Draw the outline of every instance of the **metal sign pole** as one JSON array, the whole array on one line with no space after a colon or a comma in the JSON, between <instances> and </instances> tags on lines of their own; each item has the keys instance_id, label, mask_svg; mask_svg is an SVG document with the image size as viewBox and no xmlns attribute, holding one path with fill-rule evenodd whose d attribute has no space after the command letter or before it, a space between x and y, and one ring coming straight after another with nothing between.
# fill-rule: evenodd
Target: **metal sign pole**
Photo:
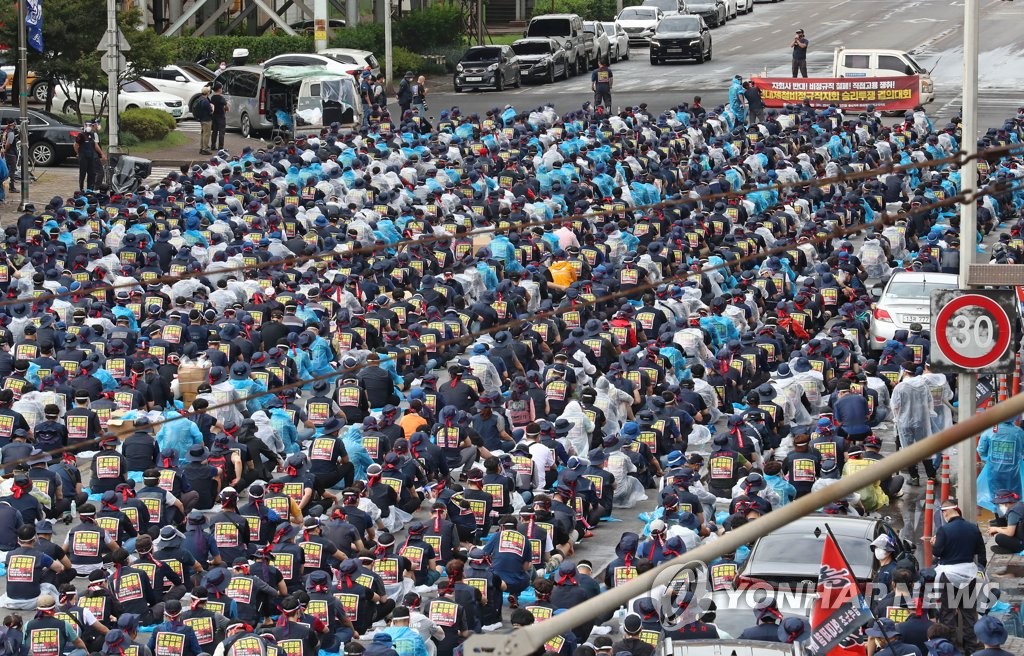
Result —
<instances>
[{"instance_id":1,"label":"metal sign pole","mask_svg":"<svg viewBox=\"0 0 1024 656\"><path fill-rule=\"evenodd\" d=\"M24 211L29 201L29 153L27 75L28 71L27 56L27 46L28 42L26 17L27 9L26 4L28 0L18 0L19 48L18 84L17 89L19 96L19 165L21 170L19 211ZM13 170L8 175L14 175Z\"/></svg>"},{"instance_id":2,"label":"metal sign pole","mask_svg":"<svg viewBox=\"0 0 1024 656\"><path fill-rule=\"evenodd\" d=\"M963 98L961 148L966 154L966 160L961 169L961 186L964 190L977 188L977 162L974 157L977 153L978 68L979 10L979 0L965 0L964 11L964 23ZM965 520L975 522L977 515L977 491L974 435L958 446L957 467L957 498ZM969 271L975 257L977 241L977 206L975 200L961 204L959 286L964 289L970 286ZM958 421L962 423L976 414L976 389L978 378L976 373L961 373L958 377Z\"/></svg>"},{"instance_id":3,"label":"metal sign pole","mask_svg":"<svg viewBox=\"0 0 1024 656\"><path fill-rule=\"evenodd\" d=\"M119 130L118 119L119 97L119 65L108 65L106 70L108 78L108 94L107 98L108 120L108 154L116 154L120 152L119 145ZM107 16L108 20L107 37L107 58L110 63L119 61L121 52L120 33L117 23L117 0L107 0Z\"/></svg>"}]
</instances>

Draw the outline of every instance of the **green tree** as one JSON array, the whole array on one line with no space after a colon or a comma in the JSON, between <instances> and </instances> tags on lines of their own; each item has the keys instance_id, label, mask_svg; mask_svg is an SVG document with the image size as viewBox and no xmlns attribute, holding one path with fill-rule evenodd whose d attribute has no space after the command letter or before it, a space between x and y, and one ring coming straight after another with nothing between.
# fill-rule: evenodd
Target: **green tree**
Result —
<instances>
[{"instance_id":1,"label":"green tree","mask_svg":"<svg viewBox=\"0 0 1024 656\"><path fill-rule=\"evenodd\" d=\"M55 82L69 98L75 101L79 120L82 119L82 88L102 90L97 107L91 109L98 113L104 110L106 103L107 76L102 70L100 62L101 54L96 48L106 30L107 21L104 6L95 0L47 0L43 8L43 30L44 52L40 53L28 48L28 67L38 78ZM172 61L175 51L173 43L157 35L152 29L138 30L140 13L135 9L119 12L119 25L131 48L126 55L130 65L119 75L119 83L133 78L141 71L164 66ZM18 24L16 3L0 4L0 42L14 48L18 45ZM53 92L52 85L47 100L47 109L50 108ZM22 71L16 71L15 90L20 75Z\"/></svg>"}]
</instances>

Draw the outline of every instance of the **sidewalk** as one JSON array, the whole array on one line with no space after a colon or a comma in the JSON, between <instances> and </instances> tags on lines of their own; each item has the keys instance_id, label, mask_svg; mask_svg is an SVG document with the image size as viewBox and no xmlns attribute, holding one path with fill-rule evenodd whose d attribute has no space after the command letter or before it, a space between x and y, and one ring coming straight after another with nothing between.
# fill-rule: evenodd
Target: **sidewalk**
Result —
<instances>
[{"instance_id":1,"label":"sidewalk","mask_svg":"<svg viewBox=\"0 0 1024 656\"><path fill-rule=\"evenodd\" d=\"M151 160L154 167L175 167L185 164L208 161L210 156L199 154L199 131L179 130L189 140L185 144L156 152L146 153L139 153L138 156ZM239 133L228 131L225 138L225 150L233 154L240 154L245 145L258 148L268 145L261 139L255 138L245 139ZM131 148L124 149L130 153Z\"/></svg>"},{"instance_id":2,"label":"sidewalk","mask_svg":"<svg viewBox=\"0 0 1024 656\"><path fill-rule=\"evenodd\" d=\"M1000 600L1009 604L1010 610L1004 613L993 613L993 615L1003 621L1011 638L1002 647L1013 654L1024 654L1024 597L1024 556L995 554L990 551L987 570L990 575L996 574L1000 576L992 581L998 584L1001 593ZM986 536L986 545L990 548L994 541L991 536Z\"/></svg>"}]
</instances>

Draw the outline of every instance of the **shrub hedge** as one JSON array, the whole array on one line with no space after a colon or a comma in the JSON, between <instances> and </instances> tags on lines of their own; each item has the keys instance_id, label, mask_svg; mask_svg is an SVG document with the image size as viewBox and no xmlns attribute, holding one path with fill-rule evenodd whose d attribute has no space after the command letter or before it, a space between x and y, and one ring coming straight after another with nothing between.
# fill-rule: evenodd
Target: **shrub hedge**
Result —
<instances>
[{"instance_id":1,"label":"shrub hedge","mask_svg":"<svg viewBox=\"0 0 1024 656\"><path fill-rule=\"evenodd\" d=\"M127 132L133 135L141 141L153 141L162 139L176 127L176 122L168 113L155 109L131 109L120 113L119 118L120 127L123 132Z\"/></svg>"}]
</instances>

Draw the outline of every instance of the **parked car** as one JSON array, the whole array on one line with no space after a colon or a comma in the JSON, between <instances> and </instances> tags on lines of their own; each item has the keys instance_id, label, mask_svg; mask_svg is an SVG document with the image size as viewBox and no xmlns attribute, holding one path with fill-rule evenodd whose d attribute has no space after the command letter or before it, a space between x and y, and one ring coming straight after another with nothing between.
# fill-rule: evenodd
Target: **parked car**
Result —
<instances>
[{"instance_id":1,"label":"parked car","mask_svg":"<svg viewBox=\"0 0 1024 656\"><path fill-rule=\"evenodd\" d=\"M826 534L826 522L832 531L858 582L866 583L874 579L879 563L873 556L870 543L884 533L897 548L896 561L916 562L911 545L901 540L891 526L884 520L865 517L828 515L821 513L814 513L800 518L758 539L734 581L737 589L767 586L773 589L788 586L803 588L808 585L811 595L818 579Z\"/></svg>"},{"instance_id":2,"label":"parked car","mask_svg":"<svg viewBox=\"0 0 1024 656\"><path fill-rule=\"evenodd\" d=\"M737 8L738 12L744 14L748 14L754 11L754 0L736 0Z\"/></svg>"},{"instance_id":3,"label":"parked car","mask_svg":"<svg viewBox=\"0 0 1024 656\"><path fill-rule=\"evenodd\" d=\"M524 38L514 42L511 46L518 59L521 79L527 81L545 81L551 83L560 78L568 78L570 70L568 52L556 40L549 38Z\"/></svg>"},{"instance_id":4,"label":"parked car","mask_svg":"<svg viewBox=\"0 0 1024 656\"><path fill-rule=\"evenodd\" d=\"M603 24L597 21L584 21L584 29L586 33L593 35L598 62L611 62L611 43L609 37L605 32Z\"/></svg>"},{"instance_id":5,"label":"parked car","mask_svg":"<svg viewBox=\"0 0 1024 656\"><path fill-rule=\"evenodd\" d=\"M267 60L262 64L267 67L274 66L320 66L324 68L326 73L337 74L349 74L358 77L368 66L375 77L380 71L379 66L372 53L366 51L343 49L326 49L317 53L291 53L278 55Z\"/></svg>"},{"instance_id":6,"label":"parked car","mask_svg":"<svg viewBox=\"0 0 1024 656\"><path fill-rule=\"evenodd\" d=\"M13 88L15 69L15 65L17 58L17 51L10 49L0 49L0 69L8 76L3 86L8 93L13 93ZM26 81L26 85L29 94L29 98L37 102L45 103L49 85L48 81L41 78L37 78L35 72L29 71Z\"/></svg>"},{"instance_id":7,"label":"parked car","mask_svg":"<svg viewBox=\"0 0 1024 656\"><path fill-rule=\"evenodd\" d=\"M161 69L143 72L141 78L148 82L161 91L179 97L184 103L188 114L192 116L195 102L201 97L202 89L210 84L215 76L210 70L201 65L189 62L169 65Z\"/></svg>"},{"instance_id":8,"label":"parked car","mask_svg":"<svg viewBox=\"0 0 1024 656\"><path fill-rule=\"evenodd\" d=\"M726 20L731 20L737 18L738 14L738 8L739 0L723 0L726 8Z\"/></svg>"},{"instance_id":9,"label":"parked car","mask_svg":"<svg viewBox=\"0 0 1024 656\"><path fill-rule=\"evenodd\" d=\"M919 272L897 271L889 279L882 289L876 302L871 317L869 328L869 347L876 350L882 349L887 341L893 338L896 330L909 328L911 323L919 323L926 330L930 330L932 320L930 298L933 291L943 289L958 289L958 276L954 274L934 272Z\"/></svg>"},{"instance_id":10,"label":"parked car","mask_svg":"<svg viewBox=\"0 0 1024 656\"><path fill-rule=\"evenodd\" d=\"M270 131L274 125L267 115L267 97L272 85L266 77L264 66L230 66L217 74L215 80L221 82L224 88L223 93L228 104L228 110L226 116L226 126L230 129L238 129L245 138Z\"/></svg>"},{"instance_id":11,"label":"parked car","mask_svg":"<svg viewBox=\"0 0 1024 656\"><path fill-rule=\"evenodd\" d=\"M349 48L326 48L317 53L329 57L339 62L350 66L349 72L355 76L359 71L369 68L373 75L379 75L381 70L380 65L373 53L369 51Z\"/></svg>"},{"instance_id":12,"label":"parked car","mask_svg":"<svg viewBox=\"0 0 1024 656\"><path fill-rule=\"evenodd\" d=\"M184 114L184 103L181 98L158 90L155 86L143 79L135 79L122 84L118 98L119 112L137 108L150 108L167 112L176 119L180 119ZM98 115L106 106L106 88L99 90L81 88L81 113L91 115ZM58 84L54 91L52 107L60 108L61 113L74 114L79 107L77 100L66 95L62 85ZM74 89L69 86L69 91L74 94Z\"/></svg>"},{"instance_id":13,"label":"parked car","mask_svg":"<svg viewBox=\"0 0 1024 656\"><path fill-rule=\"evenodd\" d=\"M650 43L650 64L657 65L668 60L694 59L698 64L712 59L712 40L710 31L701 16L690 15L674 15L666 17L659 22Z\"/></svg>"},{"instance_id":14,"label":"parked car","mask_svg":"<svg viewBox=\"0 0 1024 656\"><path fill-rule=\"evenodd\" d=\"M689 3L684 0L643 0L641 7L655 7L661 10L663 14L668 15L689 13Z\"/></svg>"},{"instance_id":15,"label":"parked car","mask_svg":"<svg viewBox=\"0 0 1024 656\"><path fill-rule=\"evenodd\" d=\"M717 639L713 640L676 640L671 643L671 651L661 652L669 656L800 656L804 653L799 644L778 643L750 640L728 639ZM747 626L749 626L752 613L748 610L747 619Z\"/></svg>"},{"instance_id":16,"label":"parked car","mask_svg":"<svg viewBox=\"0 0 1024 656\"><path fill-rule=\"evenodd\" d=\"M726 5L723 0L692 0L687 6L690 14L701 16L707 25L712 28L721 26L726 22L728 14Z\"/></svg>"},{"instance_id":17,"label":"parked car","mask_svg":"<svg viewBox=\"0 0 1024 656\"><path fill-rule=\"evenodd\" d=\"M622 25L615 22L604 22L602 24L611 44L610 49L612 61L629 60L629 37Z\"/></svg>"},{"instance_id":18,"label":"parked car","mask_svg":"<svg viewBox=\"0 0 1024 656\"><path fill-rule=\"evenodd\" d=\"M628 7L623 9L616 18L616 23L622 26L628 37L629 45L648 45L657 25L665 15L658 7L648 7Z\"/></svg>"},{"instance_id":19,"label":"parked car","mask_svg":"<svg viewBox=\"0 0 1024 656\"><path fill-rule=\"evenodd\" d=\"M315 21L311 19L306 19L289 23L289 27L299 34L310 35L314 35L315 31ZM347 22L342 19L331 18L326 20L326 26L329 32L335 29L343 28L347 26Z\"/></svg>"},{"instance_id":20,"label":"parked car","mask_svg":"<svg viewBox=\"0 0 1024 656\"><path fill-rule=\"evenodd\" d=\"M517 88L521 85L519 61L513 49L506 45L493 45L489 46L473 46L465 52L457 65L454 80L454 88L457 93L466 89L492 87L497 91L503 91L507 84Z\"/></svg>"},{"instance_id":21,"label":"parked car","mask_svg":"<svg viewBox=\"0 0 1024 656\"><path fill-rule=\"evenodd\" d=\"M28 113L29 155L36 166L56 166L68 158L75 157L74 144L75 139L82 128L48 112L29 108ZM17 108L0 107L0 124L19 120L19 112Z\"/></svg>"},{"instance_id":22,"label":"parked car","mask_svg":"<svg viewBox=\"0 0 1024 656\"><path fill-rule=\"evenodd\" d=\"M595 54L596 49L592 35L587 34L583 27L583 20L577 14L548 14L533 17L522 35L526 37L555 38L567 51L570 67L574 75L581 74L589 70L588 64L596 59Z\"/></svg>"}]
</instances>

